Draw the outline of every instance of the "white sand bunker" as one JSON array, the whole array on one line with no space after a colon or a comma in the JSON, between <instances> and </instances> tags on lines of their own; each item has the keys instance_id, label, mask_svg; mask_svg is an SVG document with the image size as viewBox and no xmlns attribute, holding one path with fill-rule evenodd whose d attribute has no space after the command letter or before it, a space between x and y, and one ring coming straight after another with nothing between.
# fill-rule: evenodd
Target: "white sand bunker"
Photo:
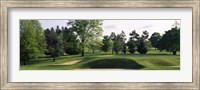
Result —
<instances>
[{"instance_id":1,"label":"white sand bunker","mask_svg":"<svg viewBox=\"0 0 200 90\"><path fill-rule=\"evenodd\" d=\"M53 65L72 65L77 63L81 61L82 60L73 60L71 61L59 64L50 64Z\"/></svg>"}]
</instances>

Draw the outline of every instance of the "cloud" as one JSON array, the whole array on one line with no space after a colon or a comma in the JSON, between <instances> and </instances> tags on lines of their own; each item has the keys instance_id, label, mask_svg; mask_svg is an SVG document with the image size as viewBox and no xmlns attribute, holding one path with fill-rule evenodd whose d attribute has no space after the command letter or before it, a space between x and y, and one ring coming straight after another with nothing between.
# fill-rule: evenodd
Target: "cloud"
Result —
<instances>
[{"instance_id":1,"label":"cloud","mask_svg":"<svg viewBox=\"0 0 200 90\"><path fill-rule=\"evenodd\" d=\"M153 27L153 25L144 25L146 26L142 26L137 29L147 29Z\"/></svg>"},{"instance_id":2,"label":"cloud","mask_svg":"<svg viewBox=\"0 0 200 90\"><path fill-rule=\"evenodd\" d=\"M113 25L106 25L108 26L104 26L104 28L109 29L117 28L117 26Z\"/></svg>"}]
</instances>

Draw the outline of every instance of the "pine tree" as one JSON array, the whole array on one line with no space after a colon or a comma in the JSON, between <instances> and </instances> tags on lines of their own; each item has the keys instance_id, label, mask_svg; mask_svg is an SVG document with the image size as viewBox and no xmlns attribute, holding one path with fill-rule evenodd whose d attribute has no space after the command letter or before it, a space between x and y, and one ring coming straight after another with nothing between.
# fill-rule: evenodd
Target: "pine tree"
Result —
<instances>
[{"instance_id":1,"label":"pine tree","mask_svg":"<svg viewBox=\"0 0 200 90\"><path fill-rule=\"evenodd\" d=\"M48 54L50 54L52 56L53 60L54 62L55 60L55 58L61 55L62 55L63 51L63 44L62 39L54 30L54 28L51 28L51 30L47 29L45 31L46 38L47 44Z\"/></svg>"}]
</instances>

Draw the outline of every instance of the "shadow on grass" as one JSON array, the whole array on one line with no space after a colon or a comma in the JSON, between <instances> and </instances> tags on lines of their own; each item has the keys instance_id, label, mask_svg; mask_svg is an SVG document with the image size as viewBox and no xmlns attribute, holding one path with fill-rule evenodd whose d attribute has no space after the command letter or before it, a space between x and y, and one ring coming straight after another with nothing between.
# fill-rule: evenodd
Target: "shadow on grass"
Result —
<instances>
[{"instance_id":1,"label":"shadow on grass","mask_svg":"<svg viewBox=\"0 0 200 90\"><path fill-rule=\"evenodd\" d=\"M109 69L113 68L117 69L115 68L122 69L140 69L145 67L136 62L130 59L120 58L113 58L111 59L100 59L95 61L89 62L85 64L84 63L84 67L89 68L93 68L93 69L97 68L96 69L100 68L104 69L109 68Z\"/></svg>"},{"instance_id":2,"label":"shadow on grass","mask_svg":"<svg viewBox=\"0 0 200 90\"><path fill-rule=\"evenodd\" d=\"M42 63L52 62L54 60L50 58L49 59L39 60L32 60L28 61L26 65L41 64ZM20 65L23 65L23 62L20 62Z\"/></svg>"}]
</instances>

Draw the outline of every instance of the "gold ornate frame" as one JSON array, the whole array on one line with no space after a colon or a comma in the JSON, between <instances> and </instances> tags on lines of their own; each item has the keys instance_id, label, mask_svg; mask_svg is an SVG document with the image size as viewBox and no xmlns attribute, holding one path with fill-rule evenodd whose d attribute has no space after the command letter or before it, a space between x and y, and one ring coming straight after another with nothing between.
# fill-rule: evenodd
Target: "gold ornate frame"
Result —
<instances>
[{"instance_id":1,"label":"gold ornate frame","mask_svg":"<svg viewBox=\"0 0 200 90\"><path fill-rule=\"evenodd\" d=\"M117 89L123 90L124 89L154 89L152 90L159 89L170 89L174 90L183 89L200 90L200 35L200 0L175 0L177 1L169 0L115 0L108 0L110 1L104 0L0 0L1 1L0 6L0 26L0 80L0 89L6 90L11 89L25 89L23 90L32 89L66 89L70 90L75 89L90 89L88 90L104 89L102 90L112 89L116 90ZM117 7L124 8L135 7L156 8L160 7L164 8L168 8L187 7L192 8L192 12L193 28L192 36L193 40L192 47L193 77L193 81L190 83L181 82L181 83L164 82L160 83L110 83L106 82L92 83L61 83L63 82L57 83L20 83L8 82L8 27L8 9L11 8L17 8L15 7L27 8L25 7L30 7L35 8L33 7L46 8L51 7L55 8L64 7L68 8L71 7L96 7L100 8L109 7Z\"/></svg>"}]
</instances>

